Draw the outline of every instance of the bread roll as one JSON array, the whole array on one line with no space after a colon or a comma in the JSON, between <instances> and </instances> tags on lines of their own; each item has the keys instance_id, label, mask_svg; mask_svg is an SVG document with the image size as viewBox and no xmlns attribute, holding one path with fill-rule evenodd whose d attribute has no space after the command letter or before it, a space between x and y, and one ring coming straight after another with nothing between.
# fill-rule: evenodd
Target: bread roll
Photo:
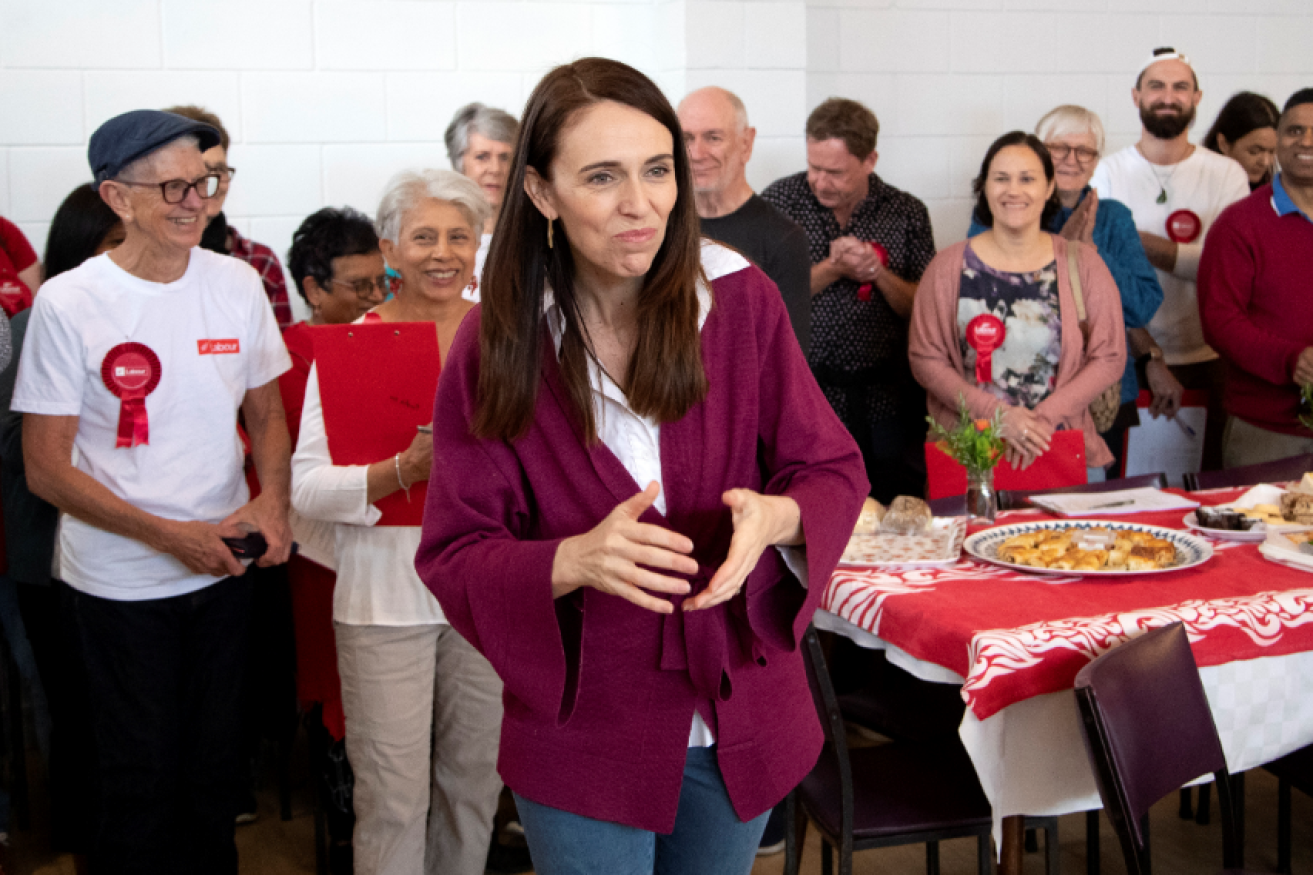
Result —
<instances>
[{"instance_id":1,"label":"bread roll","mask_svg":"<svg viewBox=\"0 0 1313 875\"><path fill-rule=\"evenodd\" d=\"M881 532L897 534L920 534L930 531L933 525L933 515L928 505L922 499L908 496L897 496L884 515L880 528Z\"/></svg>"},{"instance_id":2,"label":"bread roll","mask_svg":"<svg viewBox=\"0 0 1313 875\"><path fill-rule=\"evenodd\" d=\"M864 502L862 509L854 529L854 534L872 534L878 531L886 512L885 507L873 498L867 497Z\"/></svg>"}]
</instances>

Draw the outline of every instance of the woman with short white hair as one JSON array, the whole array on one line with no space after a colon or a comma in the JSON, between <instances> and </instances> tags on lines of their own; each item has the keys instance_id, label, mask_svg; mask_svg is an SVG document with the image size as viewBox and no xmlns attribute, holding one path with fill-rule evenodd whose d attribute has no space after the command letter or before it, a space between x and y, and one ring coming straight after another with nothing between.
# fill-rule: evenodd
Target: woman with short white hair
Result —
<instances>
[{"instance_id":1,"label":"woman with short white hair","mask_svg":"<svg viewBox=\"0 0 1313 875\"><path fill-rule=\"evenodd\" d=\"M304 516L336 523L335 546L338 574L333 607L349 758L355 774L354 862L357 875L432 872L482 874L501 783L495 769L501 715L501 683L489 663L447 624L441 608L417 576L413 564L420 537L419 525L386 519L379 502L428 480L432 458L432 433L420 430L367 465L335 462L351 437L353 416L325 416L325 408L343 410L344 382L320 349L308 378L298 446L293 459L293 505ZM402 277L396 295L360 318L356 323L433 323L438 361L413 361L414 370L440 367L461 322L473 305L461 295L472 283L479 233L490 210L476 183L451 171L426 170L400 173L389 182L375 218L382 252L389 266ZM410 375L375 366L373 391L393 399L409 397L400 388ZM365 356L349 363L351 371L372 366ZM422 420L433 409L430 394Z\"/></svg>"},{"instance_id":2,"label":"woman with short white hair","mask_svg":"<svg viewBox=\"0 0 1313 875\"><path fill-rule=\"evenodd\" d=\"M1093 244L1114 278L1119 292L1128 339L1128 357L1122 377L1117 419L1100 433L1120 465L1123 444L1122 435L1136 415L1135 402L1139 388L1135 361L1158 347L1144 328L1162 303L1163 293L1155 271L1145 255L1131 211L1117 200L1101 199L1089 184L1105 145L1104 128L1097 114L1077 105L1061 105L1043 116L1036 126L1035 135L1044 143L1052 158L1059 209L1046 229L1069 240ZM1160 358L1150 361L1146 369L1149 388L1154 392L1154 415L1176 387L1178 402L1180 388ZM968 236L973 237L987 229L973 220Z\"/></svg>"},{"instance_id":3,"label":"woman with short white hair","mask_svg":"<svg viewBox=\"0 0 1313 875\"><path fill-rule=\"evenodd\" d=\"M452 168L475 181L491 206L491 211L484 223L475 269L476 281L466 296L471 300L478 302L477 280L481 275L504 198L519 127L516 118L501 110L474 101L458 109L445 132L445 142Z\"/></svg>"}]
</instances>

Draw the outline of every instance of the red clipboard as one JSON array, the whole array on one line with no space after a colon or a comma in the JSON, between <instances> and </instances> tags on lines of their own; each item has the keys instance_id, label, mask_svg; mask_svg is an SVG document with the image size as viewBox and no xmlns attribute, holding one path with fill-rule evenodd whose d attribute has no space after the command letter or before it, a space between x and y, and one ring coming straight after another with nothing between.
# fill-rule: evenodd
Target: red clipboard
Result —
<instances>
[{"instance_id":1,"label":"red clipboard","mask_svg":"<svg viewBox=\"0 0 1313 875\"><path fill-rule=\"evenodd\" d=\"M999 490L1028 491L1085 484L1087 480L1087 466L1083 432L1075 429L1053 432L1050 449L1024 470L1016 470L1005 460L999 462L995 469L995 488ZM926 443L925 450L928 479L928 492L930 500L965 494L967 487L966 469L932 443Z\"/></svg>"},{"instance_id":2,"label":"red clipboard","mask_svg":"<svg viewBox=\"0 0 1313 875\"><path fill-rule=\"evenodd\" d=\"M370 323L316 327L312 332L322 407L330 454L335 465L369 464L392 457L410 447L419 426L431 423L440 365L436 328L429 322L401 323ZM378 526L420 526L428 484L425 480L411 486L408 493L399 490L374 503L382 513Z\"/></svg>"}]
</instances>

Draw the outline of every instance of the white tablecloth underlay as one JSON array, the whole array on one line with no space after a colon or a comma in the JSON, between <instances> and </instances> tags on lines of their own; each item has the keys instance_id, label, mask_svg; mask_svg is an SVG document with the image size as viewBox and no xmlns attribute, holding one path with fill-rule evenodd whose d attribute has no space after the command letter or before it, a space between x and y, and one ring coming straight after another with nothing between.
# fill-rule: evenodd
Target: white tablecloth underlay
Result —
<instances>
[{"instance_id":1,"label":"white tablecloth underlay","mask_svg":"<svg viewBox=\"0 0 1313 875\"><path fill-rule=\"evenodd\" d=\"M993 810L995 845L1001 848L1001 819L1013 815L1058 815L1102 808L1082 737L1079 714L1073 692L1065 690L1025 699L1007 707L983 721L967 708L959 732ZM1200 673L1231 773L1252 769L1313 742L1313 651L1207 666ZM963 677L941 666L918 659L839 616L823 610L815 613L815 627L843 635L862 647L885 650L889 662L928 682L963 684Z\"/></svg>"}]
</instances>

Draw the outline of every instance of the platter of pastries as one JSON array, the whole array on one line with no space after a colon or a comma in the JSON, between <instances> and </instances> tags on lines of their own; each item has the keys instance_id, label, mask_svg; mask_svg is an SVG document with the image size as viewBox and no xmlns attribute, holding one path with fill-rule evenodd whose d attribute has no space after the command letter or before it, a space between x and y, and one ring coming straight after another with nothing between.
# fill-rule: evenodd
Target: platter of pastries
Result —
<instances>
[{"instance_id":1,"label":"platter of pastries","mask_svg":"<svg viewBox=\"0 0 1313 875\"><path fill-rule=\"evenodd\" d=\"M1184 532L1155 526L1103 521L1030 522L996 527L967 537L963 548L976 559L1028 572L1070 575L1118 576L1176 571L1202 564L1211 557L1213 549L1205 540Z\"/></svg>"},{"instance_id":2,"label":"platter of pastries","mask_svg":"<svg viewBox=\"0 0 1313 875\"><path fill-rule=\"evenodd\" d=\"M1313 487L1310 476L1305 474L1305 481L1294 489L1286 490L1272 484L1261 484L1252 488L1233 503L1212 507L1200 507L1186 515L1183 522L1192 529L1219 540L1263 542L1269 531L1290 531L1300 527L1313 525L1313 493L1303 490Z\"/></svg>"}]
</instances>

